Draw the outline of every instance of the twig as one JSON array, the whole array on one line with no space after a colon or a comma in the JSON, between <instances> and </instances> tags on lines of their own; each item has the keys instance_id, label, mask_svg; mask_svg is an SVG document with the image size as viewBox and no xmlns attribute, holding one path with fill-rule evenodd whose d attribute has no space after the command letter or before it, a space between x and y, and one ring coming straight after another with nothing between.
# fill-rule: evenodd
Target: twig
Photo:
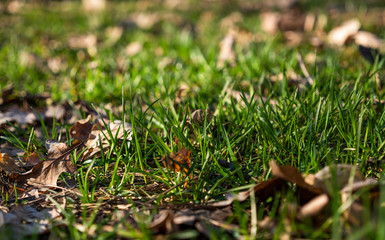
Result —
<instances>
[{"instance_id":1,"label":"twig","mask_svg":"<svg viewBox=\"0 0 385 240\"><path fill-rule=\"evenodd\" d=\"M168 193L174 189L179 187L193 180L194 180L194 181L198 179L198 177L194 177L194 178L187 180L179 184L174 186L167 190L161 193L160 195L164 195ZM158 198L153 198L151 199L146 202L145 201L145 205L149 204L157 199Z\"/></svg>"},{"instance_id":2,"label":"twig","mask_svg":"<svg viewBox=\"0 0 385 240\"><path fill-rule=\"evenodd\" d=\"M297 59L301 69L303 73L306 78L308 84L312 86L314 82L313 78L311 76L308 71L306 67L302 56L300 52L298 50L297 55Z\"/></svg>"}]
</instances>

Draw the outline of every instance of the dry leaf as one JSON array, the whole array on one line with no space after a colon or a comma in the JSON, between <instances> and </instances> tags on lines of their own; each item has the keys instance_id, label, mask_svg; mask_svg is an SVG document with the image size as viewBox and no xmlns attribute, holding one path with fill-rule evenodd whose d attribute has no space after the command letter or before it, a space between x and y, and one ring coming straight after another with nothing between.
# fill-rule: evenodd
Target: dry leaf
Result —
<instances>
[{"instance_id":1,"label":"dry leaf","mask_svg":"<svg viewBox=\"0 0 385 240\"><path fill-rule=\"evenodd\" d=\"M165 211L160 211L159 214L155 215L153 221L149 224L148 228L153 231L156 232L163 232L170 233L174 231L175 230L175 226L173 222L173 212L169 210L163 210Z\"/></svg>"},{"instance_id":2,"label":"dry leaf","mask_svg":"<svg viewBox=\"0 0 385 240\"><path fill-rule=\"evenodd\" d=\"M303 32L305 29L305 24L307 17L307 15L296 9L295 9L282 13L280 16L280 20L278 24L279 29L283 31L292 31ZM310 24L308 21L307 25L308 24L307 28L310 28Z\"/></svg>"},{"instance_id":3,"label":"dry leaf","mask_svg":"<svg viewBox=\"0 0 385 240\"><path fill-rule=\"evenodd\" d=\"M115 26L117 27L109 27L105 30L105 34L107 37L107 44L112 45L116 43L121 37L123 33L123 28L119 26Z\"/></svg>"},{"instance_id":4,"label":"dry leaf","mask_svg":"<svg viewBox=\"0 0 385 240\"><path fill-rule=\"evenodd\" d=\"M74 36L68 39L68 43L70 48L74 49L89 48L95 48L97 44L97 38L95 35L91 34L87 35L84 35Z\"/></svg>"},{"instance_id":5,"label":"dry leaf","mask_svg":"<svg viewBox=\"0 0 385 240\"><path fill-rule=\"evenodd\" d=\"M362 55L371 63L373 64L376 60L377 56L378 57L378 61L381 61L383 56L380 54L379 50L383 48L384 44L383 40L371 33L363 31L359 31L354 37L355 43L359 46L359 50Z\"/></svg>"},{"instance_id":6,"label":"dry leaf","mask_svg":"<svg viewBox=\"0 0 385 240\"><path fill-rule=\"evenodd\" d=\"M304 40L304 34L301 32L289 31L285 31L284 34L285 39L288 46L299 46Z\"/></svg>"},{"instance_id":7,"label":"dry leaf","mask_svg":"<svg viewBox=\"0 0 385 240\"><path fill-rule=\"evenodd\" d=\"M302 200L306 202L311 199L323 193L323 190L317 187L314 187L306 183L303 178L300 172L295 168L291 166L278 166L273 159L270 163L270 164L272 171L272 175L292 183L292 184L296 184L300 191L300 197Z\"/></svg>"},{"instance_id":8,"label":"dry leaf","mask_svg":"<svg viewBox=\"0 0 385 240\"><path fill-rule=\"evenodd\" d=\"M345 22L341 25L335 28L331 31L329 32L328 37L328 42L333 45L335 45L339 47L342 47L348 39L349 37L353 37L358 31L360 27L360 23L358 19L352 19L350 20Z\"/></svg>"},{"instance_id":9,"label":"dry leaf","mask_svg":"<svg viewBox=\"0 0 385 240\"><path fill-rule=\"evenodd\" d=\"M7 8L8 12L14 14L19 12L23 6L24 4L24 2L16 0L13 0L8 3Z\"/></svg>"},{"instance_id":10,"label":"dry leaf","mask_svg":"<svg viewBox=\"0 0 385 240\"><path fill-rule=\"evenodd\" d=\"M24 111L15 106L9 109L5 112L0 112L0 127L4 126L9 122L13 123L17 123L22 126L25 124L33 124L33 123L38 121L39 118L37 117L35 113L27 111Z\"/></svg>"},{"instance_id":11,"label":"dry leaf","mask_svg":"<svg viewBox=\"0 0 385 240\"><path fill-rule=\"evenodd\" d=\"M13 158L8 155L9 154L4 153L0 153L0 169L4 171L8 174L15 172L22 172L22 168L21 170L16 164Z\"/></svg>"},{"instance_id":12,"label":"dry leaf","mask_svg":"<svg viewBox=\"0 0 385 240\"><path fill-rule=\"evenodd\" d=\"M350 198L351 198L351 194L357 192L358 190L363 191L362 196L368 197L371 202L371 208L373 208L373 200L378 199L380 195L379 190L380 192L378 181L370 178L365 180L355 182L351 185L347 184L341 191L341 200L344 205L349 204ZM356 199L358 200L353 201L343 213L344 218L349 222L355 226L363 226L364 222L364 218L365 210L364 206L362 204L361 199Z\"/></svg>"},{"instance_id":13,"label":"dry leaf","mask_svg":"<svg viewBox=\"0 0 385 240\"><path fill-rule=\"evenodd\" d=\"M231 14L225 17L221 20L220 25L221 29L227 29L235 27L235 26L243 21L243 15L239 12L232 12Z\"/></svg>"},{"instance_id":14,"label":"dry leaf","mask_svg":"<svg viewBox=\"0 0 385 240\"><path fill-rule=\"evenodd\" d=\"M273 34L277 33L279 29L278 25L280 20L280 14L275 12L265 12L260 15L261 22L261 26L262 30L266 32L266 33Z\"/></svg>"},{"instance_id":15,"label":"dry leaf","mask_svg":"<svg viewBox=\"0 0 385 240\"><path fill-rule=\"evenodd\" d=\"M41 162L41 160L47 158L41 154L40 153L35 151L35 152L32 153L27 156L23 157L25 158L25 162L27 165L28 166L33 166Z\"/></svg>"},{"instance_id":16,"label":"dry leaf","mask_svg":"<svg viewBox=\"0 0 385 240\"><path fill-rule=\"evenodd\" d=\"M196 124L203 125L204 121L210 122L213 117L213 112L210 110L206 109L206 110L199 109L194 111L191 114L191 116L187 117L186 122L191 125L194 124Z\"/></svg>"},{"instance_id":17,"label":"dry leaf","mask_svg":"<svg viewBox=\"0 0 385 240\"><path fill-rule=\"evenodd\" d=\"M177 153L172 153L168 155L163 156L161 160L163 161L164 166L168 168L177 172L182 172L182 168L185 173L187 173L191 167L191 161L190 159L191 151L185 148L181 148Z\"/></svg>"},{"instance_id":18,"label":"dry leaf","mask_svg":"<svg viewBox=\"0 0 385 240\"><path fill-rule=\"evenodd\" d=\"M0 227L6 225L11 228L12 233L16 236L15 239L19 239L30 238L34 235L43 233L48 231L48 225L53 216L51 212L47 209L39 212L34 207L18 204L8 213L0 210Z\"/></svg>"},{"instance_id":19,"label":"dry leaf","mask_svg":"<svg viewBox=\"0 0 385 240\"><path fill-rule=\"evenodd\" d=\"M66 62L61 58L59 57L55 57L53 58L49 58L47 61L47 65L50 70L54 73L56 74L65 69L67 66Z\"/></svg>"},{"instance_id":20,"label":"dry leaf","mask_svg":"<svg viewBox=\"0 0 385 240\"><path fill-rule=\"evenodd\" d=\"M135 13L137 14L133 14L130 18L127 25L133 25L142 29L147 29L145 30L151 29L154 25L160 21L160 18L158 14L152 13Z\"/></svg>"},{"instance_id":21,"label":"dry leaf","mask_svg":"<svg viewBox=\"0 0 385 240\"><path fill-rule=\"evenodd\" d=\"M354 35L355 44L374 49L380 49L383 45L383 40L377 36L369 32L363 31L357 31L359 32Z\"/></svg>"},{"instance_id":22,"label":"dry leaf","mask_svg":"<svg viewBox=\"0 0 385 240\"><path fill-rule=\"evenodd\" d=\"M313 187L314 186L323 190L324 192L329 193L330 191L329 192L330 187L333 187L333 176L331 171L334 171L336 181L338 189L339 190L343 188L349 181L352 173L353 175L353 182L361 181L363 178L357 167L352 165L340 164L338 164L334 166L329 166L325 167L318 172L314 175L315 178Z\"/></svg>"},{"instance_id":23,"label":"dry leaf","mask_svg":"<svg viewBox=\"0 0 385 240\"><path fill-rule=\"evenodd\" d=\"M86 158L92 157L96 154L100 153L102 146L104 150L110 147L110 142L112 141L111 137L108 132L109 131L99 124L94 124L89 135L88 139L84 145L89 149L85 154ZM115 121L107 123L112 135L112 138L116 140L123 141L125 136L127 140L128 145L132 139L132 129L131 124L127 123L122 124L124 123L119 120L115 120Z\"/></svg>"},{"instance_id":24,"label":"dry leaf","mask_svg":"<svg viewBox=\"0 0 385 240\"><path fill-rule=\"evenodd\" d=\"M52 140L47 140L46 145L47 150L48 148L48 159L53 159L41 162L35 165L30 171L23 173L12 173L9 177L10 181L18 183L23 183L27 182L33 185L44 185L57 186L57 180L61 173L66 172L71 174L75 172L76 168L70 159L70 155L68 151L68 147L64 143L60 143Z\"/></svg>"},{"instance_id":25,"label":"dry leaf","mask_svg":"<svg viewBox=\"0 0 385 240\"><path fill-rule=\"evenodd\" d=\"M87 115L89 116L85 119L80 120L76 122L76 124L71 127L70 130L70 137L80 142L85 140L88 139L89 135L91 132L93 126L94 125L90 123L91 115Z\"/></svg>"},{"instance_id":26,"label":"dry leaf","mask_svg":"<svg viewBox=\"0 0 385 240\"><path fill-rule=\"evenodd\" d=\"M229 63L233 68L236 64L236 56L234 51L235 39L233 32L230 30L223 39L220 44L220 51L217 64L218 67L221 68L225 66L225 63Z\"/></svg>"},{"instance_id":27,"label":"dry leaf","mask_svg":"<svg viewBox=\"0 0 385 240\"><path fill-rule=\"evenodd\" d=\"M82 5L83 7L86 11L95 12L101 11L105 9L106 5L106 0L82 0Z\"/></svg>"},{"instance_id":28,"label":"dry leaf","mask_svg":"<svg viewBox=\"0 0 385 240\"><path fill-rule=\"evenodd\" d=\"M126 55L130 57L135 55L141 51L143 47L142 43L138 42L133 42L129 44L128 44L125 49L125 51Z\"/></svg>"}]
</instances>

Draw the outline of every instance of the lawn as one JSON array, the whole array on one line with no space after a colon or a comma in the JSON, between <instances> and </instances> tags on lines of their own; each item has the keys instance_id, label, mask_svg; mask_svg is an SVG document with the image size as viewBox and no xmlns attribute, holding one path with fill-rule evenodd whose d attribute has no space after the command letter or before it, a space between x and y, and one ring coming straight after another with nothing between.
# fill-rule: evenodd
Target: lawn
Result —
<instances>
[{"instance_id":1,"label":"lawn","mask_svg":"<svg viewBox=\"0 0 385 240\"><path fill-rule=\"evenodd\" d=\"M322 4L311 1L291 1L293 5L278 1L194 1L109 1L101 10L86 10L80 1L8 1L0 3L0 181L0 233L8 239L136 239L288 239L292 238L335 239L384 239L385 189L383 181L385 133L383 44L385 20L385 5L380 1L326 1Z\"/></svg>"}]
</instances>

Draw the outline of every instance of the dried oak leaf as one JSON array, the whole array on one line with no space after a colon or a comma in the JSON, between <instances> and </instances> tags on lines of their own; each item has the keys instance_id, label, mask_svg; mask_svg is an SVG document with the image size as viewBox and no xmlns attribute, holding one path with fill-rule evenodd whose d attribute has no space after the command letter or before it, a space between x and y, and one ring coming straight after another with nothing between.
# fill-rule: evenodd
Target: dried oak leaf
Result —
<instances>
[{"instance_id":1,"label":"dried oak leaf","mask_svg":"<svg viewBox=\"0 0 385 240\"><path fill-rule=\"evenodd\" d=\"M23 183L27 182L33 185L44 185L57 186L57 180L61 173L65 172L73 174L76 170L76 166L72 162L70 158L70 154L67 153L68 147L64 143L60 143L52 140L47 140L46 145L48 149L48 159L53 159L41 162L35 165L30 171L23 173L12 173L9 177L10 181L19 183Z\"/></svg>"},{"instance_id":2,"label":"dried oak leaf","mask_svg":"<svg viewBox=\"0 0 385 240\"><path fill-rule=\"evenodd\" d=\"M177 172L179 172L183 169L184 172L187 173L191 167L191 163L190 159L191 151L185 148L181 148L177 153L171 153L170 155L166 155L162 157L161 161L163 162L164 166L168 168Z\"/></svg>"}]
</instances>

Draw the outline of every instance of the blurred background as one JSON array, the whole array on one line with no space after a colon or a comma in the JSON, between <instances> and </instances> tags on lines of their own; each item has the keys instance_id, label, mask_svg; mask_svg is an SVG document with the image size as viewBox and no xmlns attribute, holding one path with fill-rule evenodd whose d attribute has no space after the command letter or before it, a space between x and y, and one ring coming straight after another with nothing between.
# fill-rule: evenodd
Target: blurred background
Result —
<instances>
[{"instance_id":1,"label":"blurred background","mask_svg":"<svg viewBox=\"0 0 385 240\"><path fill-rule=\"evenodd\" d=\"M310 69L333 66L338 76L338 68L368 68L374 60L374 55L363 59L351 34L336 44L327 39L331 30L349 20L356 19L356 31L361 30L372 33L381 41L384 37L385 11L385 1L332 1L276 0L268 1L216 0L199 1L195 0L108 1L104 0L62 1L37 0L25 1L13 0L0 2L0 91L11 85L15 91L39 94L50 92L53 101L82 99L94 102L121 102L122 89L132 96L140 95L148 102L169 97L176 99L184 88L214 102L213 93L219 93L227 78L231 78L236 89L251 93L256 92L263 96L279 81L283 66L294 69L289 75L295 80L301 72L297 62L296 50L300 49ZM349 78L356 78L353 70ZM317 56L323 56L320 62Z\"/></svg>"}]
</instances>

